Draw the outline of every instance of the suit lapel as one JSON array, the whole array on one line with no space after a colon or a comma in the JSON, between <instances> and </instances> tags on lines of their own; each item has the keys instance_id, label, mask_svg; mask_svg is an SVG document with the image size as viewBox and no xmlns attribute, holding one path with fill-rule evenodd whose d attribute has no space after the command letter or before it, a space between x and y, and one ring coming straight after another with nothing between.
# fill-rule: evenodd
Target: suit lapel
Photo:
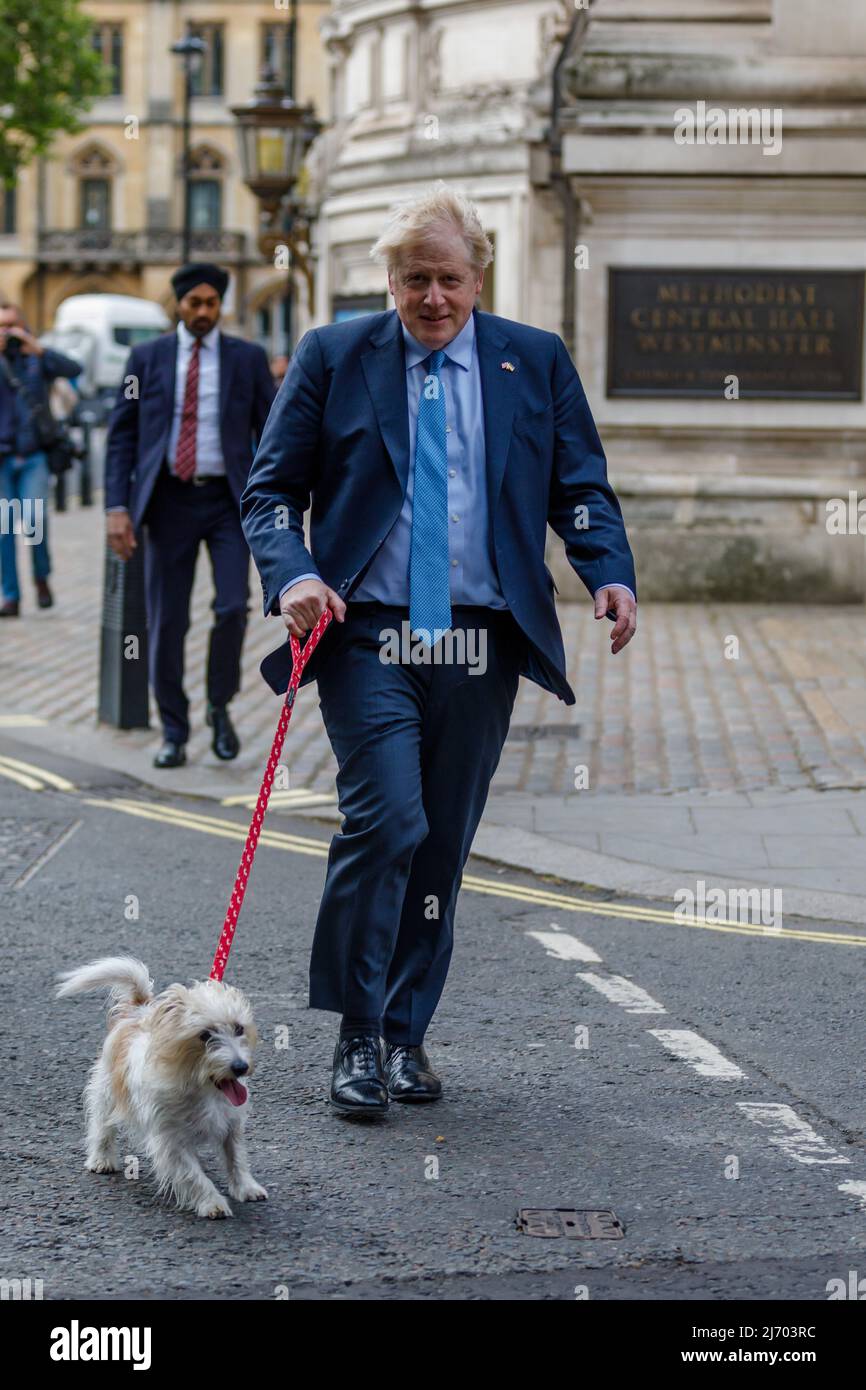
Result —
<instances>
[{"instance_id":1,"label":"suit lapel","mask_svg":"<svg viewBox=\"0 0 866 1390\"><path fill-rule=\"evenodd\" d=\"M474 310L485 430L489 514L493 515L502 483L511 436L512 421L518 396L520 359L513 352L505 353L509 339L488 314ZM513 370L502 365L506 361Z\"/></svg>"},{"instance_id":2,"label":"suit lapel","mask_svg":"<svg viewBox=\"0 0 866 1390\"><path fill-rule=\"evenodd\" d=\"M234 370L235 362L234 344L233 340L220 332L219 337L219 380L220 402L220 418L221 424L230 399L231 381Z\"/></svg>"},{"instance_id":3,"label":"suit lapel","mask_svg":"<svg viewBox=\"0 0 866 1390\"><path fill-rule=\"evenodd\" d=\"M409 449L408 404L405 359L400 321L396 310L392 310L370 337L371 349L362 354L361 361L367 387L385 445L401 487L401 496L405 496L409 470Z\"/></svg>"},{"instance_id":4,"label":"suit lapel","mask_svg":"<svg viewBox=\"0 0 866 1390\"><path fill-rule=\"evenodd\" d=\"M519 390L519 356L505 351L510 341L491 316L476 310L474 314L484 419L489 507L493 513L501 487L511 436L511 427ZM361 358L366 383L383 439L401 487L401 495L405 496L409 467L408 409L405 358L399 317L394 309L370 337L371 348ZM502 366L504 360L511 364L513 372Z\"/></svg>"},{"instance_id":5,"label":"suit lapel","mask_svg":"<svg viewBox=\"0 0 866 1390\"><path fill-rule=\"evenodd\" d=\"M173 410L174 406L178 345L178 337L176 331L157 340L159 347L158 370L158 378L169 408Z\"/></svg>"}]
</instances>

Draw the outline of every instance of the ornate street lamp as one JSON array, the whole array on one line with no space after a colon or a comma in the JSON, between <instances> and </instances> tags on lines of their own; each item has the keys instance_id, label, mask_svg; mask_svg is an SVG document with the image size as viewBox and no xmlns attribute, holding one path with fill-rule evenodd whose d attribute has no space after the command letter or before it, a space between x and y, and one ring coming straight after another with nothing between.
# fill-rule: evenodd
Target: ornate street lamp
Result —
<instances>
[{"instance_id":1,"label":"ornate street lamp","mask_svg":"<svg viewBox=\"0 0 866 1390\"><path fill-rule=\"evenodd\" d=\"M230 109L237 122L243 181L259 201L261 217L258 243L262 256L272 261L276 247L286 244L307 281L312 313L312 270L309 254L309 230L313 211L303 206L298 196L298 182L308 150L322 127L311 104L300 106L283 89L273 69L265 66L251 102Z\"/></svg>"}]
</instances>

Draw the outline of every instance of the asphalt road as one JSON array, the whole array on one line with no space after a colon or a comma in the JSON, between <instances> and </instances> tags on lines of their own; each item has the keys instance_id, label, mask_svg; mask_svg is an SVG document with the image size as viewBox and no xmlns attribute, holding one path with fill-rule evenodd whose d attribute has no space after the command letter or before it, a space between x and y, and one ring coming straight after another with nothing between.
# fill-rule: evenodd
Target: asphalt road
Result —
<instances>
[{"instance_id":1,"label":"asphalt road","mask_svg":"<svg viewBox=\"0 0 866 1390\"><path fill-rule=\"evenodd\" d=\"M261 1039L248 1131L254 1175L269 1188L269 1202L239 1207L230 1222L203 1222L156 1199L150 1180L95 1176L82 1170L81 1090L104 1031L99 998L53 1001L54 974L100 954L131 951L144 959L159 985L208 975L249 814L201 800L161 797L116 774L89 769L0 737L0 754L44 768L72 790L7 762L0 767L0 866L6 1098L2 1142L0 1276L42 1280L45 1299L787 1299L826 1300L828 1281L866 1273L866 1176L862 980L866 939L859 931L791 919L782 935L682 925L657 903L628 904L473 860L459 904L452 974L427 1042L446 1094L434 1107L393 1107L385 1123L360 1127L331 1114L326 1097L337 1018L306 1008L307 963L330 830L316 822L268 816L269 842L259 849L227 976L253 1000ZM517 1208L612 1209L625 1229L619 1240L543 1239L517 1230ZM139 920L126 920L125 903L135 894Z\"/></svg>"}]
</instances>

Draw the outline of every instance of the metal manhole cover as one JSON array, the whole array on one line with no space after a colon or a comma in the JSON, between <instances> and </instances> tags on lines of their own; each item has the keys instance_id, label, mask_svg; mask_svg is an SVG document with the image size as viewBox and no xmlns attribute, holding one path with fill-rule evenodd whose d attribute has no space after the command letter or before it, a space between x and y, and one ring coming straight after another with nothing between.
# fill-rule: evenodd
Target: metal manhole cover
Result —
<instances>
[{"instance_id":1,"label":"metal manhole cover","mask_svg":"<svg viewBox=\"0 0 866 1390\"><path fill-rule=\"evenodd\" d=\"M546 724L512 724L509 729L508 738L513 741L535 741L548 738L563 738L576 739L580 737L580 726L575 723L550 723Z\"/></svg>"},{"instance_id":2,"label":"metal manhole cover","mask_svg":"<svg viewBox=\"0 0 866 1390\"><path fill-rule=\"evenodd\" d=\"M65 840L81 822L2 817L0 821L0 887L20 887Z\"/></svg>"},{"instance_id":3,"label":"metal manhole cover","mask_svg":"<svg viewBox=\"0 0 866 1390\"><path fill-rule=\"evenodd\" d=\"M608 1210L543 1209L519 1209L517 1221L518 1228L524 1235L552 1238L563 1237L571 1239L622 1239L624 1230L614 1211Z\"/></svg>"}]
</instances>

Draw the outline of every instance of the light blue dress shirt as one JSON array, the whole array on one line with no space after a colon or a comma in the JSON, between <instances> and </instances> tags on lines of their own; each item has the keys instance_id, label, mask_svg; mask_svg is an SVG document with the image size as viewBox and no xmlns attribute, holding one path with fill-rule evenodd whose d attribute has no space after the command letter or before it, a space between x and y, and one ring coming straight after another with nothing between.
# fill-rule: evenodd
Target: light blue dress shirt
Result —
<instances>
[{"instance_id":1,"label":"light blue dress shirt","mask_svg":"<svg viewBox=\"0 0 866 1390\"><path fill-rule=\"evenodd\" d=\"M440 375L446 405L446 420L450 596L452 605L470 605L503 609L507 606L498 581L493 554L488 500L483 407L474 320L471 314L463 328L445 348ZM423 345L402 324L407 380L410 467L403 507L393 527L352 598L405 607L409 601L409 575L418 407L432 351Z\"/></svg>"},{"instance_id":2,"label":"light blue dress shirt","mask_svg":"<svg viewBox=\"0 0 866 1390\"><path fill-rule=\"evenodd\" d=\"M470 314L464 327L444 349L445 356L440 374L445 393L447 442L450 596L452 605L468 605L503 609L508 608L498 580L493 553L491 520L488 507L485 430L474 315ZM432 350L420 343L402 323L407 381L410 468L404 502L398 518L349 602L376 600L393 606L408 606L414 465L418 404ZM310 571L290 581L280 591L279 597L295 584L320 575Z\"/></svg>"}]
</instances>

